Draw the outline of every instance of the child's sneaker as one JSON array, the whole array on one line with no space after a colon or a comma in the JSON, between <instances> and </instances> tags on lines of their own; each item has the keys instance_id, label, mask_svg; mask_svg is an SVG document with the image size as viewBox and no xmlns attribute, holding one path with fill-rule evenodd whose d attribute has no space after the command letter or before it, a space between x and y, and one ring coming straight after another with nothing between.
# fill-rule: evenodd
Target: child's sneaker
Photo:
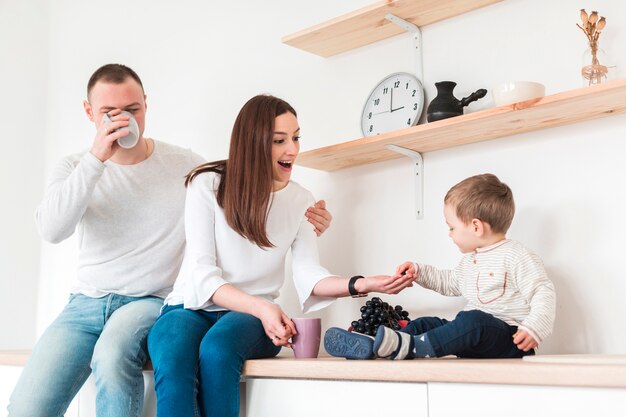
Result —
<instances>
[{"instance_id":1,"label":"child's sneaker","mask_svg":"<svg viewBox=\"0 0 626 417\"><path fill-rule=\"evenodd\" d=\"M414 344L413 336L406 333L397 332L382 325L378 327L376 337L373 346L373 353L378 357L398 360L415 358L413 350Z\"/></svg>"},{"instance_id":2,"label":"child's sneaker","mask_svg":"<svg viewBox=\"0 0 626 417\"><path fill-rule=\"evenodd\" d=\"M327 330L324 337L324 345L325 349L330 355L338 357L343 357L347 359L371 359L375 358L373 351L374 337L355 332L350 332L340 328L334 327Z\"/></svg>"}]
</instances>

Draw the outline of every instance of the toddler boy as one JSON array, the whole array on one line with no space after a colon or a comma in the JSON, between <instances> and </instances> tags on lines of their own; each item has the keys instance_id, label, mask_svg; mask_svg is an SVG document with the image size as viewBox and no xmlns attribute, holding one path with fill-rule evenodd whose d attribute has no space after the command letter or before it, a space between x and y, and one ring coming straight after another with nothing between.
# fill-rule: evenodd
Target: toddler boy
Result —
<instances>
[{"instance_id":1,"label":"toddler boy","mask_svg":"<svg viewBox=\"0 0 626 417\"><path fill-rule=\"evenodd\" d=\"M515 208L511 189L491 173L467 178L450 189L444 200L444 214L451 239L465 255L454 270L441 270L429 265L406 262L398 266L396 273L412 275L419 285L447 296L463 296L468 301L465 309L457 314L453 321L435 317L424 317L411 321L402 331L395 331L383 326L379 326L375 338L337 328L328 329L325 336L325 348L330 355L354 359L368 359L378 357L393 359L425 358L452 355L467 358L516 358L534 354L534 348L552 332L555 315L556 296L553 284L548 278L541 259L518 242L506 238L506 233L512 221Z\"/></svg>"}]
</instances>

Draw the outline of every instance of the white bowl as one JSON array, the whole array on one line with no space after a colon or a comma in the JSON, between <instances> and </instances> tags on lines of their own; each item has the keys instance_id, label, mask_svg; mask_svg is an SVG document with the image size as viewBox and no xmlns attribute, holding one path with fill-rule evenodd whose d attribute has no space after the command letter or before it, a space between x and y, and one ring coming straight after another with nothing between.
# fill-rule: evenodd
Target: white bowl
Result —
<instances>
[{"instance_id":1,"label":"white bowl","mask_svg":"<svg viewBox=\"0 0 626 417\"><path fill-rule=\"evenodd\" d=\"M536 82L526 81L517 81L515 82L508 82L495 86L492 90L493 99L496 106L502 106L510 104L529 100L542 97L545 95L545 85Z\"/></svg>"}]
</instances>

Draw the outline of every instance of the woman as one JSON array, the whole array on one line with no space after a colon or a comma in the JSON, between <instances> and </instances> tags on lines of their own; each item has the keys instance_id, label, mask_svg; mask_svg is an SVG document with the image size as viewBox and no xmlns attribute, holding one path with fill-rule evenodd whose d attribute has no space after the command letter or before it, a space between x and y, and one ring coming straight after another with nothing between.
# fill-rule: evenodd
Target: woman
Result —
<instances>
[{"instance_id":1,"label":"woman","mask_svg":"<svg viewBox=\"0 0 626 417\"><path fill-rule=\"evenodd\" d=\"M155 386L157 393L157 415L162 416L194 416L200 411L203 416L239 416L239 384L242 365L246 359L274 357L296 332L292 322L274 301L284 281L285 256L290 248L292 252L294 283L304 312L315 311L332 303L335 298L355 293L381 292L395 293L412 284L409 279L383 276L350 279L333 276L319 264L314 227L305 219L305 210L315 201L310 192L290 180L292 168L299 151L299 128L295 110L283 100L262 94L249 100L240 111L233 128L228 160L201 165L188 175L185 220L187 243L184 261L172 293L167 297L163 310L149 336L149 349L155 371Z\"/></svg>"}]
</instances>

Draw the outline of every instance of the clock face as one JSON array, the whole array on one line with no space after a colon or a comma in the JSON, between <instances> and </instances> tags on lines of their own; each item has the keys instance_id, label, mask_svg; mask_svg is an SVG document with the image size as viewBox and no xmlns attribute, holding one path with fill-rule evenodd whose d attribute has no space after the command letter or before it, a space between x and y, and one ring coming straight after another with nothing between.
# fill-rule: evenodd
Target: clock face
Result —
<instances>
[{"instance_id":1,"label":"clock face","mask_svg":"<svg viewBox=\"0 0 626 417\"><path fill-rule=\"evenodd\" d=\"M408 73L395 73L382 80L370 94L365 104L361 118L361 126L364 136L372 136L383 133L413 126L417 123L423 110L424 94L422 85L416 77Z\"/></svg>"}]
</instances>

